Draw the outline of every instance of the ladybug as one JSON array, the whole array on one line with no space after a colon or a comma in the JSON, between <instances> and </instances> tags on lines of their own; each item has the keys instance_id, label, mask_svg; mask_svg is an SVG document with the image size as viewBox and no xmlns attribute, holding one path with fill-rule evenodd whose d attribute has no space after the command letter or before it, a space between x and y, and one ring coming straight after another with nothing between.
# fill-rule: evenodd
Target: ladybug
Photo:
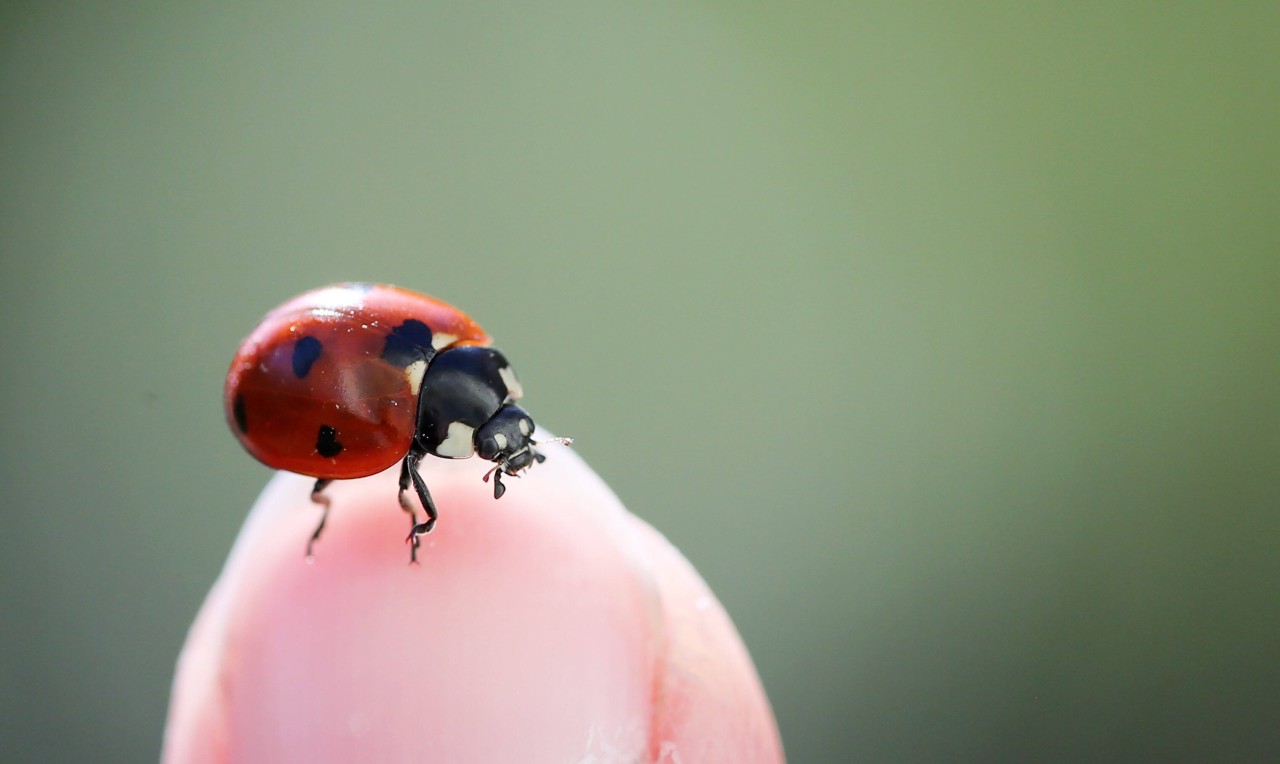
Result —
<instances>
[{"instance_id":1,"label":"ladybug","mask_svg":"<svg viewBox=\"0 0 1280 764\"><path fill-rule=\"evenodd\" d=\"M522 396L522 388L503 354L490 346L491 338L464 312L442 301L399 287L366 283L346 283L306 292L271 311L242 343L228 370L223 400L229 425L247 451L267 466L316 478L310 498L323 507L322 517L307 545L307 557L324 528L330 502L324 491L332 481L370 476L400 463L399 502L410 518L411 561L415 561L420 536L432 530L439 514L417 466L426 455L459 460L476 454L496 464L483 478L492 476L495 500L505 493L502 474L513 476L546 458L534 448L534 421L514 402ZM421 523L407 493L411 484L427 519Z\"/></svg>"}]
</instances>

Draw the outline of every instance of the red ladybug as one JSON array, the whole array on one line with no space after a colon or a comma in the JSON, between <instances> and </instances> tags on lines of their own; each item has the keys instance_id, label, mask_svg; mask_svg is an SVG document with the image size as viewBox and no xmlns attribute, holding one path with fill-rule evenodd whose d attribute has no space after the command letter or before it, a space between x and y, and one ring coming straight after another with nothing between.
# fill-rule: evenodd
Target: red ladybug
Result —
<instances>
[{"instance_id":1,"label":"red ladybug","mask_svg":"<svg viewBox=\"0 0 1280 764\"><path fill-rule=\"evenodd\" d=\"M490 337L464 312L434 298L392 286L352 282L318 289L293 298L268 314L241 345L229 368L224 396L227 419L234 433L249 453L267 466L317 478L311 496L325 511L307 546L308 556L326 521L330 502L322 492L331 481L369 476L400 462L400 503L411 519L412 559L416 559L418 536L432 530L438 513L417 466L425 455L462 459L475 454L494 462L494 497L503 496L502 474L513 475L546 458L534 449L532 418L514 403L523 392L505 357L490 345ZM407 494L411 482L428 519L420 524Z\"/></svg>"}]
</instances>

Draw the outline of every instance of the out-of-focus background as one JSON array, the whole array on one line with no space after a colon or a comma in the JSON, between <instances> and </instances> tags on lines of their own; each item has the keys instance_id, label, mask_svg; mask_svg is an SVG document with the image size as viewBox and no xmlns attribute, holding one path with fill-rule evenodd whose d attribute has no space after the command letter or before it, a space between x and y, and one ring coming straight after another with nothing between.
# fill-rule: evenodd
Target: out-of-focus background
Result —
<instances>
[{"instance_id":1,"label":"out-of-focus background","mask_svg":"<svg viewBox=\"0 0 1280 764\"><path fill-rule=\"evenodd\" d=\"M518 366L538 420L566 434L625 501L683 549L723 600L757 661L792 761L1264 761L1280 755L1280 5L1192 4L601 3L539 3L6 3L0 11L0 298L4 349L0 535L0 757L7 761L148 760L157 756L174 660L187 628L268 471L244 454L224 427L219 393L235 345L267 309L303 289L350 278L394 282L444 297L476 316Z\"/></svg>"}]
</instances>

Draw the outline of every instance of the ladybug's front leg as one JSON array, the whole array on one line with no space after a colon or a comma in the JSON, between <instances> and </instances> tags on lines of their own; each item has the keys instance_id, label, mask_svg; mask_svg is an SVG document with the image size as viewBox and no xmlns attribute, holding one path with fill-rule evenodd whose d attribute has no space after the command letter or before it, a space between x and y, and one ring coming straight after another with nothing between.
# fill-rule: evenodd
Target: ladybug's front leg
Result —
<instances>
[{"instance_id":1,"label":"ladybug's front leg","mask_svg":"<svg viewBox=\"0 0 1280 764\"><path fill-rule=\"evenodd\" d=\"M417 520L416 509L409 498L408 493L411 481L410 471L416 471L416 461L411 463L412 456L406 456L402 463L402 467L399 479L399 490L398 497L401 508L410 516L410 532L406 539L411 545L411 563L415 563L419 542L415 530L418 524Z\"/></svg>"}]
</instances>

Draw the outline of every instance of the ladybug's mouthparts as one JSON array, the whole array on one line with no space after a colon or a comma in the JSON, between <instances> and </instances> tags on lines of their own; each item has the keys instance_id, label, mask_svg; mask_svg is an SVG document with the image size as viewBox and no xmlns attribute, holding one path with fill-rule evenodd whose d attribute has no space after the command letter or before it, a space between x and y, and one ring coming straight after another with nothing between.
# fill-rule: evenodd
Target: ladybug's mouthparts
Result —
<instances>
[{"instance_id":1,"label":"ladybug's mouthparts","mask_svg":"<svg viewBox=\"0 0 1280 764\"><path fill-rule=\"evenodd\" d=\"M541 463L547 458L539 452L534 450L533 446L549 444L567 446L572 444L573 439L566 437L556 437L541 441L532 441L524 447L510 454L504 456L496 460L495 466L487 471L482 478L487 484L492 476L494 484L494 499L499 499L505 492L506 488L501 479L503 474L515 477L521 477L520 473L531 468L534 462ZM519 458L527 454L531 455L533 459L518 467L512 466Z\"/></svg>"}]
</instances>

